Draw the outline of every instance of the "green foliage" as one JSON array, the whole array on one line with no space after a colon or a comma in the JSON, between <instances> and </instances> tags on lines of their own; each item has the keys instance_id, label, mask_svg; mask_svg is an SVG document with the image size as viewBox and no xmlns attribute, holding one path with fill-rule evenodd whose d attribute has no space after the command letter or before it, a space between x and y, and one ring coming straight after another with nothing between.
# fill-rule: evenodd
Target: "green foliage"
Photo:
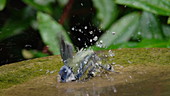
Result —
<instances>
[{"instance_id":1,"label":"green foliage","mask_svg":"<svg viewBox=\"0 0 170 96\"><path fill-rule=\"evenodd\" d=\"M163 31L164 35L165 33L165 38L163 38L168 40L170 37L170 27L167 25L162 25Z\"/></svg>"},{"instance_id":2,"label":"green foliage","mask_svg":"<svg viewBox=\"0 0 170 96\"><path fill-rule=\"evenodd\" d=\"M147 40L149 39L145 39L143 40L139 43L138 44L136 47L139 48L157 48L155 47L162 48L170 48L170 40L168 41L155 39L151 39Z\"/></svg>"},{"instance_id":3,"label":"green foliage","mask_svg":"<svg viewBox=\"0 0 170 96\"><path fill-rule=\"evenodd\" d=\"M65 6L68 2L68 0L57 0L57 1L60 5L61 6Z\"/></svg>"},{"instance_id":4,"label":"green foliage","mask_svg":"<svg viewBox=\"0 0 170 96\"><path fill-rule=\"evenodd\" d=\"M140 9L151 12L152 13L158 14L160 15L169 16L170 14L170 1L168 0L116 0L116 3L129 6L132 7Z\"/></svg>"},{"instance_id":5,"label":"green foliage","mask_svg":"<svg viewBox=\"0 0 170 96\"><path fill-rule=\"evenodd\" d=\"M31 22L34 18L32 15L33 15L32 11L30 7L26 7L25 9L20 10L21 12L21 14L14 14L11 18L6 21L2 27L0 27L0 33L1 31L0 37L0 41L4 40L5 39L16 35L21 33L26 29L28 28ZM25 15L26 14L28 15Z\"/></svg>"},{"instance_id":6,"label":"green foliage","mask_svg":"<svg viewBox=\"0 0 170 96\"><path fill-rule=\"evenodd\" d=\"M56 43L57 39L57 35L59 35L63 34L65 38L66 37L68 41L69 39L69 38L66 33L66 32L62 26L54 20L47 14L40 12L38 12L37 15L38 24L38 28L40 32L40 34L44 42L49 48L49 50L53 52L55 54L59 54L60 50L59 52L59 46L57 42Z\"/></svg>"},{"instance_id":7,"label":"green foliage","mask_svg":"<svg viewBox=\"0 0 170 96\"><path fill-rule=\"evenodd\" d=\"M88 1L84 1L76 2L73 0L73 7L67 6L68 0L26 0L16 1L17 3L21 3L26 4L22 8L14 9L16 8L11 8L10 4L13 1L0 0L0 12L2 12L0 20L2 22L0 25L0 41L2 41L15 36L24 32L30 31L36 32L38 31L44 43L44 44L48 46L50 51L54 54L59 54L59 47L57 43L57 36L63 34L66 39L70 42L69 36L67 35L71 28L69 27L74 27L70 22L73 16L69 16L74 13L80 17L81 17L82 13L90 9L96 9L92 11L92 18L86 20L91 20L96 24L90 24L102 31L101 37L97 37L98 41L103 41L103 45L107 47L106 49L119 48L127 48L150 47L164 47L169 48L170 32L170 17L170 4L170 0L92 0L91 4L86 4L79 6L85 2L90 2ZM64 18L65 18L65 22L63 24L59 24L62 22L57 22ZM81 24L84 24L84 21L75 21ZM84 8L81 10L79 8L77 12L77 8L82 7ZM91 47L97 50L102 48L96 49L96 46ZM87 17L83 17L85 21ZM71 32L70 36L74 35ZM9 16L5 14L8 12ZM91 16L87 16L88 19ZM78 16L77 19L74 20L79 20ZM11 4L11 5L15 5L15 4ZM73 40L76 38L72 38ZM93 22L89 21L87 22Z\"/></svg>"},{"instance_id":8,"label":"green foliage","mask_svg":"<svg viewBox=\"0 0 170 96\"><path fill-rule=\"evenodd\" d=\"M129 40L131 36L136 30L138 26L139 20L139 16L141 16L137 13L135 12L130 14L129 14L123 17L114 24L101 36L100 41L103 41L103 44L106 46L112 45L113 43L115 44L124 42ZM112 33L115 32L115 35Z\"/></svg>"},{"instance_id":9,"label":"green foliage","mask_svg":"<svg viewBox=\"0 0 170 96\"><path fill-rule=\"evenodd\" d=\"M92 0L95 8L97 9L97 17L100 21L100 27L105 30L106 29L111 25L116 18L118 14L118 11L117 6L114 2L113 0Z\"/></svg>"},{"instance_id":10,"label":"green foliage","mask_svg":"<svg viewBox=\"0 0 170 96\"><path fill-rule=\"evenodd\" d=\"M170 24L170 18L169 16L167 23Z\"/></svg>"},{"instance_id":11,"label":"green foliage","mask_svg":"<svg viewBox=\"0 0 170 96\"><path fill-rule=\"evenodd\" d=\"M28 27L28 23L27 23L23 21L13 20L10 20L6 21L6 22L1 30L1 32L2 32L0 36L0 40L3 40L12 36L19 34L25 29Z\"/></svg>"},{"instance_id":12,"label":"green foliage","mask_svg":"<svg viewBox=\"0 0 170 96\"><path fill-rule=\"evenodd\" d=\"M6 0L0 0L0 11L3 10L6 4Z\"/></svg>"},{"instance_id":13,"label":"green foliage","mask_svg":"<svg viewBox=\"0 0 170 96\"><path fill-rule=\"evenodd\" d=\"M53 0L46 0L43 2L40 0L24 0L22 1L29 5L37 9L37 10L44 11L48 13L52 13L52 10L50 4Z\"/></svg>"},{"instance_id":14,"label":"green foliage","mask_svg":"<svg viewBox=\"0 0 170 96\"><path fill-rule=\"evenodd\" d=\"M101 48L94 46L91 47L91 49L93 49L97 51L100 50L108 50L112 49L125 48L170 48L170 40L166 41L166 40L150 39L146 39L142 40L140 43L134 42L126 42L113 45L111 45L105 48Z\"/></svg>"},{"instance_id":15,"label":"green foliage","mask_svg":"<svg viewBox=\"0 0 170 96\"><path fill-rule=\"evenodd\" d=\"M147 12L144 11L142 14L140 22L139 31L140 33L141 31L142 38L147 39L154 39L152 38L157 39L163 39L164 34L163 36L162 28L158 19L157 16L151 13Z\"/></svg>"}]
</instances>

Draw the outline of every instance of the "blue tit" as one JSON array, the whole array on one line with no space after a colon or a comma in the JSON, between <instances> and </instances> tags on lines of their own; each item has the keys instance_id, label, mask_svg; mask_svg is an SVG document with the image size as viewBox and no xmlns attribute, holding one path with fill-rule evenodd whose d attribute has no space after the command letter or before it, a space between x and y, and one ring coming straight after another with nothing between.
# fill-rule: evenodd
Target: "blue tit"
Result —
<instances>
[{"instance_id":1,"label":"blue tit","mask_svg":"<svg viewBox=\"0 0 170 96\"><path fill-rule=\"evenodd\" d=\"M78 80L83 80L87 79L91 77L94 77L99 71L100 73L100 69L104 69L112 72L111 67L109 68L102 65L100 59L95 53L93 50L83 50L83 49L79 51L73 56L73 48L71 44L65 42L63 37L61 35L59 38L60 52L64 65L65 66L62 66L59 72L60 77L60 81L62 82L66 82Z\"/></svg>"}]
</instances>

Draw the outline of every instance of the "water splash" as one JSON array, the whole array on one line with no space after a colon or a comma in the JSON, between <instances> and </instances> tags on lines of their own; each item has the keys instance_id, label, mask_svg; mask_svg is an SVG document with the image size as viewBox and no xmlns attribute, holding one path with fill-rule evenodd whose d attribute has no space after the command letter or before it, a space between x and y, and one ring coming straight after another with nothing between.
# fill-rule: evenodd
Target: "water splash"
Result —
<instances>
[{"instance_id":1,"label":"water splash","mask_svg":"<svg viewBox=\"0 0 170 96\"><path fill-rule=\"evenodd\" d=\"M113 50L109 50L108 52L110 57L112 57L116 55L111 51Z\"/></svg>"},{"instance_id":2,"label":"water splash","mask_svg":"<svg viewBox=\"0 0 170 96\"><path fill-rule=\"evenodd\" d=\"M73 31L76 29L73 27L70 29Z\"/></svg>"},{"instance_id":3,"label":"water splash","mask_svg":"<svg viewBox=\"0 0 170 96\"><path fill-rule=\"evenodd\" d=\"M99 40L98 39L98 37L96 36L92 39L95 41Z\"/></svg>"},{"instance_id":4,"label":"water splash","mask_svg":"<svg viewBox=\"0 0 170 96\"><path fill-rule=\"evenodd\" d=\"M93 31L89 31L90 34L93 34Z\"/></svg>"},{"instance_id":5,"label":"water splash","mask_svg":"<svg viewBox=\"0 0 170 96\"><path fill-rule=\"evenodd\" d=\"M117 33L113 32L112 31L112 35L115 35Z\"/></svg>"},{"instance_id":6,"label":"water splash","mask_svg":"<svg viewBox=\"0 0 170 96\"><path fill-rule=\"evenodd\" d=\"M82 41L80 40L82 39L78 38L79 41Z\"/></svg>"},{"instance_id":7,"label":"water splash","mask_svg":"<svg viewBox=\"0 0 170 96\"><path fill-rule=\"evenodd\" d=\"M81 3L81 6L83 6L83 3Z\"/></svg>"},{"instance_id":8,"label":"water splash","mask_svg":"<svg viewBox=\"0 0 170 96\"><path fill-rule=\"evenodd\" d=\"M84 29L87 29L87 26L85 26Z\"/></svg>"},{"instance_id":9,"label":"water splash","mask_svg":"<svg viewBox=\"0 0 170 96\"><path fill-rule=\"evenodd\" d=\"M102 40L100 40L100 41L96 43L96 46L100 48L105 48L105 47Z\"/></svg>"}]
</instances>

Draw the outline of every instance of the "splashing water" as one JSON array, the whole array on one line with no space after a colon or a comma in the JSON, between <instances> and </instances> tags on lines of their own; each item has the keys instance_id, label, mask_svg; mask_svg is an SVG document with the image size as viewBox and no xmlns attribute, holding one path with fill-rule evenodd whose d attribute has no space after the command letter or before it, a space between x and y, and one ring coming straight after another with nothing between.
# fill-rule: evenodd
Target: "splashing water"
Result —
<instances>
[{"instance_id":1,"label":"splashing water","mask_svg":"<svg viewBox=\"0 0 170 96\"><path fill-rule=\"evenodd\" d=\"M117 33L113 32L111 33L114 35Z\"/></svg>"},{"instance_id":2,"label":"splashing water","mask_svg":"<svg viewBox=\"0 0 170 96\"><path fill-rule=\"evenodd\" d=\"M102 40L100 40L100 41L96 43L96 46L100 48L105 48L105 47Z\"/></svg>"},{"instance_id":3,"label":"splashing water","mask_svg":"<svg viewBox=\"0 0 170 96\"><path fill-rule=\"evenodd\" d=\"M116 56L115 55L110 49L108 52L110 57Z\"/></svg>"},{"instance_id":4,"label":"splashing water","mask_svg":"<svg viewBox=\"0 0 170 96\"><path fill-rule=\"evenodd\" d=\"M90 34L93 34L93 31L89 31Z\"/></svg>"},{"instance_id":5,"label":"splashing water","mask_svg":"<svg viewBox=\"0 0 170 96\"><path fill-rule=\"evenodd\" d=\"M98 39L98 37L96 36L92 39L95 41L99 40Z\"/></svg>"},{"instance_id":6,"label":"splashing water","mask_svg":"<svg viewBox=\"0 0 170 96\"><path fill-rule=\"evenodd\" d=\"M87 26L85 26L84 29L87 29Z\"/></svg>"}]
</instances>

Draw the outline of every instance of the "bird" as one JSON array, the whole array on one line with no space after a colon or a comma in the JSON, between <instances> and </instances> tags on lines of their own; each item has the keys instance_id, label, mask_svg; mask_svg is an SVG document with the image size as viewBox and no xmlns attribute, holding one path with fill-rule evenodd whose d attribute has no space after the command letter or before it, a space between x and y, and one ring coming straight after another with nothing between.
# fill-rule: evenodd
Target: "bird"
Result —
<instances>
[{"instance_id":1,"label":"bird","mask_svg":"<svg viewBox=\"0 0 170 96\"><path fill-rule=\"evenodd\" d=\"M78 81L76 80L82 81L96 76L96 74L100 72L101 69L114 72L111 66L105 66L101 64L101 60L97 55L92 49L83 49L83 48L76 53L74 54L73 50L73 46L69 43L65 41L63 36L62 35L58 38L60 49L60 53L62 60L64 64L60 69L59 74L59 78L60 82L65 82Z\"/></svg>"}]
</instances>

